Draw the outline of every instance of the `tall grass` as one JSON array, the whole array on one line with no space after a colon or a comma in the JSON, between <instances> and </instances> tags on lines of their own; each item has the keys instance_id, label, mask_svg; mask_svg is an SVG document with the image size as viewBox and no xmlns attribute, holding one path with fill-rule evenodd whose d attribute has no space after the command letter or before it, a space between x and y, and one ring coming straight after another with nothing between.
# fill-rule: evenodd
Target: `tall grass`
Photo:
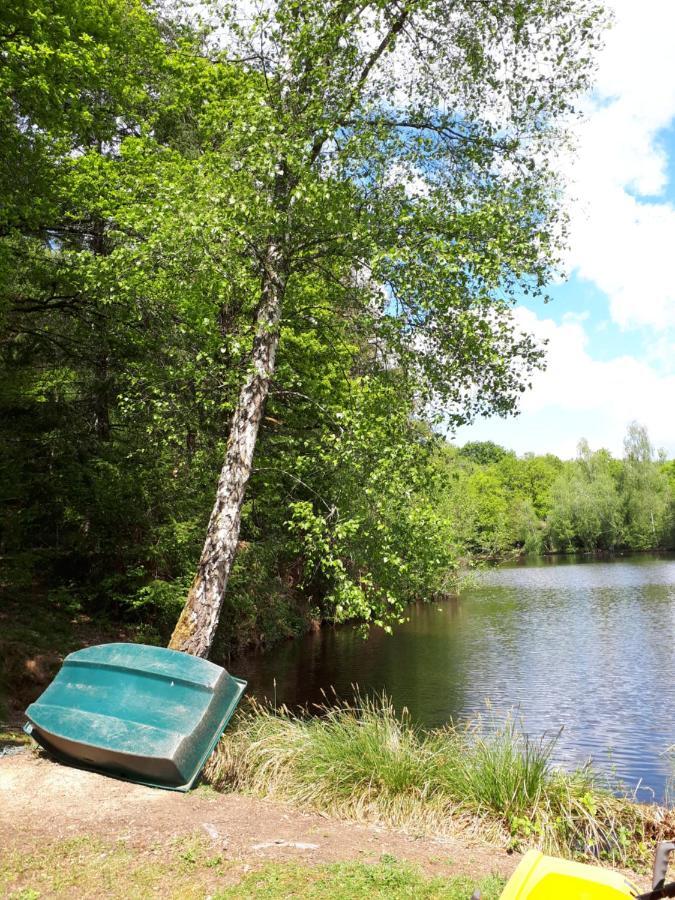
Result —
<instances>
[{"instance_id":1,"label":"tall grass","mask_svg":"<svg viewBox=\"0 0 675 900\"><path fill-rule=\"evenodd\" d=\"M463 832L511 847L538 846L545 851L566 855L602 858L621 865L638 866L650 857L652 841L675 829L675 814L618 797L598 781L588 767L562 773L550 763L557 737L531 741L511 716L500 724L479 722L465 727L450 726L430 731L418 730L405 712L399 717L387 697L359 700L354 704L327 705L309 717L252 703L223 738L207 769L206 777L220 790L237 790L288 801L337 816L386 824L418 833L453 834Z\"/></svg>"}]
</instances>

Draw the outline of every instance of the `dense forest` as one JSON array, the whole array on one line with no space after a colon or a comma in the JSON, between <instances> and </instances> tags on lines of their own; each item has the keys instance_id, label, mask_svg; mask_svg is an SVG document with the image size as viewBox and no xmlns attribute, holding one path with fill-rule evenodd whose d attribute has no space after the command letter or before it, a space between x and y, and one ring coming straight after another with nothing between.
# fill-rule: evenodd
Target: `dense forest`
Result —
<instances>
[{"instance_id":1,"label":"dense forest","mask_svg":"<svg viewBox=\"0 0 675 900\"><path fill-rule=\"evenodd\" d=\"M627 428L623 459L616 459L605 449L592 451L585 440L579 441L577 459L564 461L551 453L540 457L530 453L520 457L489 441L468 443L458 450L445 445L439 453L438 463L445 476L442 503L455 523L458 553L478 557L501 557L512 554L636 551L671 548L675 547L675 463L656 453L645 429L635 422Z\"/></svg>"},{"instance_id":2,"label":"dense forest","mask_svg":"<svg viewBox=\"0 0 675 900\"><path fill-rule=\"evenodd\" d=\"M488 443L455 448L442 435L480 414L509 415L545 360L543 349L513 324L512 306L520 296L540 297L557 267L565 231L553 161L577 96L589 85L601 14L589 3L494 2L477 9L473 3L372 4L278 2L242 25L228 5L214 23L189 23L140 0L10 1L0 24L0 197L0 547L3 589L11 595L151 624L159 639L170 633L193 580L213 504L216 481L248 386L256 387L255 460L240 480L241 528L221 618L228 647L294 633L313 621L352 619L390 627L409 601L454 591L459 570L470 559L531 552L672 546L673 465L655 458L644 431L631 426L623 461L581 445L578 460L516 456ZM417 68L411 89L406 66L381 63L400 43ZM262 349L267 353L263 376L255 368Z\"/></svg>"}]
</instances>

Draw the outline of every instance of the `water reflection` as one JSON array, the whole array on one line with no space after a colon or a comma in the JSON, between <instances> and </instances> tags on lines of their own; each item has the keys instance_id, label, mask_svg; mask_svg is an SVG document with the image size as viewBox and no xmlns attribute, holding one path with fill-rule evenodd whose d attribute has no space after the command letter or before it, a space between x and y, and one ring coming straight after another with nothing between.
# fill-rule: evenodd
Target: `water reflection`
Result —
<instances>
[{"instance_id":1,"label":"water reflection","mask_svg":"<svg viewBox=\"0 0 675 900\"><path fill-rule=\"evenodd\" d=\"M421 725L435 726L484 711L488 700L497 711L518 707L528 730L535 735L564 726L557 750L557 762L569 765L585 761L592 754L597 768L638 789L641 799L664 798L671 765L664 753L675 741L675 558L638 557L608 562L560 562L502 568L482 574L479 583L453 602L414 605L409 611L409 620L390 637L375 629L365 641L351 628L329 629L238 662L236 672L249 679L252 693L291 705L323 702L322 691L333 687L341 697L351 697L354 683L364 692L387 691L398 707L406 706Z\"/></svg>"}]
</instances>

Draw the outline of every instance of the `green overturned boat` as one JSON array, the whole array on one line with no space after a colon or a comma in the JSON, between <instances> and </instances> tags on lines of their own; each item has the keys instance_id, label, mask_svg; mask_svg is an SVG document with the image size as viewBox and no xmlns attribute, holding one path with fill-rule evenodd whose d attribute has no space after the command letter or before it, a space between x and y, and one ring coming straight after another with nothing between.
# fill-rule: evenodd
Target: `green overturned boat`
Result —
<instances>
[{"instance_id":1,"label":"green overturned boat","mask_svg":"<svg viewBox=\"0 0 675 900\"><path fill-rule=\"evenodd\" d=\"M155 787L186 791L193 786L237 706L247 683L232 676L222 667L203 659L160 647L122 643L113 643L89 647L69 654L57 675L37 701L26 709L27 723L24 730L57 759L64 762Z\"/></svg>"}]
</instances>

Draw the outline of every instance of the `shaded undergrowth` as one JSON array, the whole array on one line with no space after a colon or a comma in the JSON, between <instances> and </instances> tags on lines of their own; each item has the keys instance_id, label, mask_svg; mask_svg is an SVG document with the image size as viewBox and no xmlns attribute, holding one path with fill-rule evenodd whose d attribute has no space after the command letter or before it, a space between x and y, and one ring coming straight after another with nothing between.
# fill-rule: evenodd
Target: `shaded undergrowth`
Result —
<instances>
[{"instance_id":1,"label":"shaded undergrowth","mask_svg":"<svg viewBox=\"0 0 675 900\"><path fill-rule=\"evenodd\" d=\"M399 716L386 697L324 706L311 716L251 703L224 737L205 774L217 789L246 791L262 797L279 798L336 816L381 823L418 833L455 834L462 832L517 849L535 845L549 853L606 860L614 864L640 868L651 858L653 842L675 831L675 813L617 796L595 776L589 766L565 773L551 764L557 736L531 740L511 716L499 724L479 721L463 727L449 726L424 732L415 726L406 712Z\"/></svg>"}]
</instances>

